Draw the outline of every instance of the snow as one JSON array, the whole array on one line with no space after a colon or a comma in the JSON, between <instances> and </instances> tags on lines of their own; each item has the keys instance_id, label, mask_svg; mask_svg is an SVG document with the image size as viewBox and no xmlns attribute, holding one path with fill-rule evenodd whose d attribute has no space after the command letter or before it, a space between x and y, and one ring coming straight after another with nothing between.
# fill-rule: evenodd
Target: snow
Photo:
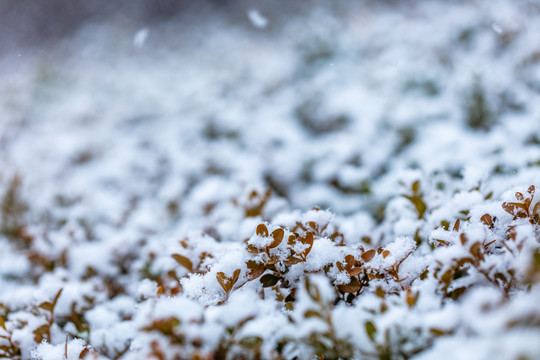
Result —
<instances>
[{"instance_id":1,"label":"snow","mask_svg":"<svg viewBox=\"0 0 540 360\"><path fill-rule=\"evenodd\" d=\"M262 15L258 10L254 9L250 9L247 13L249 19L253 26L260 29L263 29L267 27L269 22L267 18Z\"/></svg>"},{"instance_id":2,"label":"snow","mask_svg":"<svg viewBox=\"0 0 540 360\"><path fill-rule=\"evenodd\" d=\"M231 12L186 13L184 17L151 21L84 23L70 37L26 50L21 58L0 57L0 191L0 357L12 358L6 346L21 352L20 359L65 359L76 359L86 347L90 358L129 360L157 357L160 350L169 358L249 358L375 358L446 359L539 358L540 228L534 209L540 198L539 62L539 13L532 2L467 2L420 1L404 5L398 2L320 3L280 9L257 4L258 10L233 2ZM537 190L525 217L514 216L502 203L521 203L533 184ZM260 224L284 234L282 242L269 249L275 238L256 233ZM229 290L218 279L229 281L239 274Z\"/></svg>"}]
</instances>

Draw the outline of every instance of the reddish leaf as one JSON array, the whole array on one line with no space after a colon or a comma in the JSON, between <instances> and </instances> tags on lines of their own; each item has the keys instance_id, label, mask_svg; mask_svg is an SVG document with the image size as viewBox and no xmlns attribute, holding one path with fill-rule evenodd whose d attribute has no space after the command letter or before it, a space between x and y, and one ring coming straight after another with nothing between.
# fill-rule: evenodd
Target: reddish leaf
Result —
<instances>
[{"instance_id":1,"label":"reddish leaf","mask_svg":"<svg viewBox=\"0 0 540 360\"><path fill-rule=\"evenodd\" d=\"M365 252L361 255L361 258L366 262L368 262L375 256L376 252L376 251L372 249Z\"/></svg>"},{"instance_id":2,"label":"reddish leaf","mask_svg":"<svg viewBox=\"0 0 540 360\"><path fill-rule=\"evenodd\" d=\"M79 355L79 359L84 359L85 357L89 352L89 348L84 348Z\"/></svg>"}]
</instances>

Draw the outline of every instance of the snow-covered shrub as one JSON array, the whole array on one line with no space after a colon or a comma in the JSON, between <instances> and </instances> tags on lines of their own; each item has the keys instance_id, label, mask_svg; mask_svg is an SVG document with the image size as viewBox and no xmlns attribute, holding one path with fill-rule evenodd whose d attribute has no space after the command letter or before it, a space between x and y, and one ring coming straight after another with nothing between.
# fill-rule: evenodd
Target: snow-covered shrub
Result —
<instances>
[{"instance_id":1,"label":"snow-covered shrub","mask_svg":"<svg viewBox=\"0 0 540 360\"><path fill-rule=\"evenodd\" d=\"M227 15L213 15L190 33L173 21L136 29L125 24L83 26L72 38L48 48L46 58L39 51L5 64L17 70L0 72L0 358L17 359L341 359L536 359L540 357L540 196L540 137L538 91L539 15L534 2L414 2L331 3L314 6L305 15L283 19L268 9L246 9L246 24L229 27ZM267 25L250 28L254 12Z\"/></svg>"}]
</instances>

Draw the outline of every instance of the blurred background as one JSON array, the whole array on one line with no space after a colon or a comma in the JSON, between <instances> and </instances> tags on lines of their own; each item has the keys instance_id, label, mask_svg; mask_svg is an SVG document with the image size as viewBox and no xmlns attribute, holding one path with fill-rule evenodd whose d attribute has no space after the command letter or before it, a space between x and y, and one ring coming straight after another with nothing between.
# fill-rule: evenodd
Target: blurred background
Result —
<instances>
[{"instance_id":1,"label":"blurred background","mask_svg":"<svg viewBox=\"0 0 540 360\"><path fill-rule=\"evenodd\" d=\"M255 2L246 0L203 0L199 1L179 0L158 0L154 1L138 0L122 0L118 1L96 0L77 2L66 0L43 1L21 0L5 0L0 5L0 29L2 36L0 43L2 51L13 51L23 46L42 46L72 36L84 26L115 23L119 26L151 26L174 19L184 25L195 25L205 22L205 18L217 16L235 23L239 26L247 24L246 12L254 6L272 17L274 21L283 17L290 17L314 6L320 6L321 2L311 2L307 4L300 1L289 1L280 3L264 0Z\"/></svg>"},{"instance_id":2,"label":"blurred background","mask_svg":"<svg viewBox=\"0 0 540 360\"><path fill-rule=\"evenodd\" d=\"M540 1L339 1L180 1L162 0L150 1L58 0L52 1L10 0L0 2L0 160L6 181L18 173L37 213L51 213L49 204L59 198L73 199L88 223L104 221L118 222L135 198L143 228L207 228L216 221L201 216L216 213L224 224L232 222L224 214L230 201L253 189L269 189L291 208L309 209L315 204L346 215L364 210L377 221L383 217L384 205L397 191L404 172L417 171L442 189L459 187L468 167L491 179L489 191L503 192L511 176L532 177L528 172L539 161L540 67ZM223 238L232 235L213 228L212 235ZM518 150L507 142L510 137L526 150Z\"/></svg>"}]
</instances>

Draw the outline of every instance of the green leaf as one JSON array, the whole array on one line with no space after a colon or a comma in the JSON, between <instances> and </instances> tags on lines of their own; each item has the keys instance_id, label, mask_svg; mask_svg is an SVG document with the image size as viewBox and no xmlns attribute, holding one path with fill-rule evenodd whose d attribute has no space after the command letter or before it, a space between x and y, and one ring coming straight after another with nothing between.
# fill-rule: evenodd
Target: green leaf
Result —
<instances>
[{"instance_id":1,"label":"green leaf","mask_svg":"<svg viewBox=\"0 0 540 360\"><path fill-rule=\"evenodd\" d=\"M367 321L365 325L366 329L366 332L371 341L374 342L375 340L375 335L377 331L377 330L375 326L371 321Z\"/></svg>"},{"instance_id":2,"label":"green leaf","mask_svg":"<svg viewBox=\"0 0 540 360\"><path fill-rule=\"evenodd\" d=\"M261 338L257 336L250 336L240 340L240 345L244 347L252 349L253 348L259 347L262 343L262 338Z\"/></svg>"},{"instance_id":3,"label":"green leaf","mask_svg":"<svg viewBox=\"0 0 540 360\"><path fill-rule=\"evenodd\" d=\"M279 280L279 278L274 275L270 274L265 274L267 275L262 276L260 280L260 281L263 285L263 287L270 287L276 285Z\"/></svg>"},{"instance_id":4,"label":"green leaf","mask_svg":"<svg viewBox=\"0 0 540 360\"><path fill-rule=\"evenodd\" d=\"M304 314L304 318L311 318L313 317L322 318L322 316L318 311L314 310L307 310Z\"/></svg>"},{"instance_id":5,"label":"green leaf","mask_svg":"<svg viewBox=\"0 0 540 360\"><path fill-rule=\"evenodd\" d=\"M419 193L420 189L420 181L418 180L413 183L411 189L412 187L413 194L415 194L415 195Z\"/></svg>"}]
</instances>

